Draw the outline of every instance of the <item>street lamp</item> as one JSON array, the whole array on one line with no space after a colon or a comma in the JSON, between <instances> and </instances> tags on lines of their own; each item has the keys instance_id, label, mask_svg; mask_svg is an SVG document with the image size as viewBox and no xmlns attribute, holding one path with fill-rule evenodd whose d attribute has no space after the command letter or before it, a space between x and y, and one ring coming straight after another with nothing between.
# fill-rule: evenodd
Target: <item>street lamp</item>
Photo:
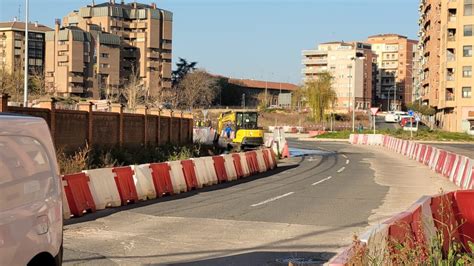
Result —
<instances>
[{"instance_id":1,"label":"street lamp","mask_svg":"<svg viewBox=\"0 0 474 266\"><path fill-rule=\"evenodd\" d=\"M355 91L355 83L354 86L354 91L352 94L352 99L350 99L350 100L352 104L352 132L355 132L355 106L356 102ZM363 60L366 58L360 53L356 53L356 56L351 58L351 63L354 64L354 67L351 65L350 69L354 68L354 74L355 72L355 66L356 60ZM349 77L350 86L349 87L351 93L352 88L352 79L351 81L352 76L352 72L351 70L351 74ZM349 94L349 98L351 98L351 94L350 92ZM351 105L350 103L349 106Z\"/></svg>"},{"instance_id":2,"label":"street lamp","mask_svg":"<svg viewBox=\"0 0 474 266\"><path fill-rule=\"evenodd\" d=\"M25 6L25 44L24 65L24 107L28 107L28 65L29 61L28 46L29 38L28 33L29 7L29 0L24 0L26 1Z\"/></svg>"}]
</instances>

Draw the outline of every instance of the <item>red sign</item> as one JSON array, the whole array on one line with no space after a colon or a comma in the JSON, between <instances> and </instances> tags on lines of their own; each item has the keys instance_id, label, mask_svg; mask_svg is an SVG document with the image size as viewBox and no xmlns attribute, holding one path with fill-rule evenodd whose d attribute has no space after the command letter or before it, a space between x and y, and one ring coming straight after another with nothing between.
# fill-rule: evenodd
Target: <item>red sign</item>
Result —
<instances>
[{"instance_id":1,"label":"red sign","mask_svg":"<svg viewBox=\"0 0 474 266\"><path fill-rule=\"evenodd\" d=\"M377 114L379 110L379 108L377 107L373 108L371 108L371 112L373 116L377 115Z\"/></svg>"}]
</instances>

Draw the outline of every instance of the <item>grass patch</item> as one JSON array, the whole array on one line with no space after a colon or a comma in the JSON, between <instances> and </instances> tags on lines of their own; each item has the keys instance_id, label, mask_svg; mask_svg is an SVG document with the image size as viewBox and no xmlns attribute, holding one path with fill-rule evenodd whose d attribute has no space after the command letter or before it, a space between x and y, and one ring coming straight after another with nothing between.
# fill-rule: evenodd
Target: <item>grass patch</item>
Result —
<instances>
[{"instance_id":1,"label":"grass patch","mask_svg":"<svg viewBox=\"0 0 474 266\"><path fill-rule=\"evenodd\" d=\"M471 136L465 133L449 132L437 130L433 130L421 129L417 132L413 132L413 139L409 131L405 131L402 129L384 129L382 130L377 130L376 133L381 134L389 135L397 138L409 140L411 139L415 140L426 141L445 141L468 142L474 142L474 136ZM329 132L315 137L321 139L349 139L350 134L352 134L352 130L347 130L343 131ZM361 134L371 134L374 132L370 130L364 130ZM360 134L357 130L356 134Z\"/></svg>"}]
</instances>

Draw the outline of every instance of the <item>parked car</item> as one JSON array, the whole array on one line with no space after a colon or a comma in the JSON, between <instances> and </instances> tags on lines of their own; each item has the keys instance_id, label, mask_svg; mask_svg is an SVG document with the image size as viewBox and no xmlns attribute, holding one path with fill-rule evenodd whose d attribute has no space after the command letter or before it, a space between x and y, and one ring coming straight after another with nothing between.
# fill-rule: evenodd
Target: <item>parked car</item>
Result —
<instances>
[{"instance_id":1,"label":"parked car","mask_svg":"<svg viewBox=\"0 0 474 266\"><path fill-rule=\"evenodd\" d=\"M396 123L398 118L397 119L397 115L393 112L389 112L385 115L385 119L384 119L386 123Z\"/></svg>"},{"instance_id":2,"label":"parked car","mask_svg":"<svg viewBox=\"0 0 474 266\"><path fill-rule=\"evenodd\" d=\"M407 117L403 116L403 118L402 116L399 123L401 127L403 127L408 124L410 124L410 119L412 120L414 124L416 124L415 119L414 117L409 117L411 116Z\"/></svg>"},{"instance_id":3,"label":"parked car","mask_svg":"<svg viewBox=\"0 0 474 266\"><path fill-rule=\"evenodd\" d=\"M0 265L61 265L62 261L63 214L62 209L62 191L55 151L48 127L44 119L18 115L0 114L0 249Z\"/></svg>"}]
</instances>

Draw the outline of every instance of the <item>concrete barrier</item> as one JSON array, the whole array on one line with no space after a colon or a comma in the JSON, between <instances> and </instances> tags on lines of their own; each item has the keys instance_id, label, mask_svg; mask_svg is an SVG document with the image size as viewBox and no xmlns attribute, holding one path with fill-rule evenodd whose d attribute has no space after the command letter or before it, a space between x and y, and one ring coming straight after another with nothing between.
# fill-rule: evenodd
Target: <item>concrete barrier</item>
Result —
<instances>
[{"instance_id":1,"label":"concrete barrier","mask_svg":"<svg viewBox=\"0 0 474 266\"><path fill-rule=\"evenodd\" d=\"M234 164L234 160L231 154L222 155L223 159L224 157L224 162L225 170L227 174L227 180L230 181L237 180L237 173Z\"/></svg>"}]
</instances>

